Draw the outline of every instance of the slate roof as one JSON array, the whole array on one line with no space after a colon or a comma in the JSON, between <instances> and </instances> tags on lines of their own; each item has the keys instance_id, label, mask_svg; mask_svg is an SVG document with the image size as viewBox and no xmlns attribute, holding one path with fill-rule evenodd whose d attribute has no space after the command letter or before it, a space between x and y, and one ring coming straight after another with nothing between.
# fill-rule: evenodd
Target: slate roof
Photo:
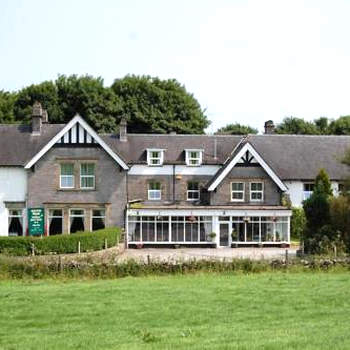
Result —
<instances>
[{"instance_id":1,"label":"slate roof","mask_svg":"<svg viewBox=\"0 0 350 350\"><path fill-rule=\"evenodd\" d=\"M345 165L341 164L340 160L346 149L350 147L350 136L279 135L250 135L248 140L263 158L282 180L313 180L321 167L325 168L333 180L340 180L350 175L350 171ZM101 138L119 155L130 165L135 164L146 164L146 148L158 148L165 149L164 164L185 164L185 149L204 149L203 163L221 165L230 157L232 152L239 143L243 136L231 135L180 135L128 134L128 142L120 142L118 136L109 134L100 134ZM0 125L0 166L23 166L66 125L60 124L43 124L41 136L32 136L30 126L10 125Z\"/></svg>"},{"instance_id":2,"label":"slate roof","mask_svg":"<svg viewBox=\"0 0 350 350\"><path fill-rule=\"evenodd\" d=\"M40 136L35 136L31 134L31 126L15 125L0 125L0 166L24 166L27 161L28 161L66 125L62 124L42 124L42 132Z\"/></svg>"}]
</instances>

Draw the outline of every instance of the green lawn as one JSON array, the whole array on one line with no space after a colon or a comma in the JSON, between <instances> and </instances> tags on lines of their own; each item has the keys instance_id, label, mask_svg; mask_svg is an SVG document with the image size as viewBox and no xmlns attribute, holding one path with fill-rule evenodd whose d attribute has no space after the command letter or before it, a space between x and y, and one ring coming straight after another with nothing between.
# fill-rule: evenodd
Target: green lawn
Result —
<instances>
[{"instance_id":1,"label":"green lawn","mask_svg":"<svg viewBox=\"0 0 350 350\"><path fill-rule=\"evenodd\" d=\"M305 273L285 274L276 272L250 275L197 275L137 278L102 281L48 281L28 282L12 281L0 282L0 349L198 349L344 349L350 349L350 273Z\"/></svg>"}]
</instances>

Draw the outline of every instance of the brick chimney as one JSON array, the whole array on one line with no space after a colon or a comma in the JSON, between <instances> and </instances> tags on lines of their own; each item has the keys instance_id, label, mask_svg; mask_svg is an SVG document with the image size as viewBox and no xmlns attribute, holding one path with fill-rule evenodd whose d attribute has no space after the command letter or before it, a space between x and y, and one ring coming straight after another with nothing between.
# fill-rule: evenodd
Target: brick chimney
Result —
<instances>
[{"instance_id":1,"label":"brick chimney","mask_svg":"<svg viewBox=\"0 0 350 350\"><path fill-rule=\"evenodd\" d=\"M264 126L265 130L265 134L274 134L275 132L275 126L272 120L269 120L265 122Z\"/></svg>"},{"instance_id":2,"label":"brick chimney","mask_svg":"<svg viewBox=\"0 0 350 350\"><path fill-rule=\"evenodd\" d=\"M119 129L119 138L121 142L127 142L127 122L125 118L122 118L120 122Z\"/></svg>"},{"instance_id":3,"label":"brick chimney","mask_svg":"<svg viewBox=\"0 0 350 350\"><path fill-rule=\"evenodd\" d=\"M42 122L43 116L43 110L41 105L40 102L36 101L33 106L32 113L32 134L35 135L40 135L41 133Z\"/></svg>"}]
</instances>

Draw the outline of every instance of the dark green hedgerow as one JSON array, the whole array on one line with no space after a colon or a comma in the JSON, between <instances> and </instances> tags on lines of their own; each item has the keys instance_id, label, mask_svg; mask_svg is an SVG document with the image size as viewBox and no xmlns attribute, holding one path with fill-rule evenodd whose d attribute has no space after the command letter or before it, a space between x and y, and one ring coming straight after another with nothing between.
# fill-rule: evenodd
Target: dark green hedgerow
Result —
<instances>
[{"instance_id":1,"label":"dark green hedgerow","mask_svg":"<svg viewBox=\"0 0 350 350\"><path fill-rule=\"evenodd\" d=\"M0 253L9 255L24 256L32 254L33 244L36 255L57 254L76 253L78 250L78 242L80 242L80 248L81 252L93 251L103 249L105 244L106 239L108 246L116 245L119 240L121 229L113 227L91 232L80 232L69 235L61 235L45 237L0 237Z\"/></svg>"}]
</instances>

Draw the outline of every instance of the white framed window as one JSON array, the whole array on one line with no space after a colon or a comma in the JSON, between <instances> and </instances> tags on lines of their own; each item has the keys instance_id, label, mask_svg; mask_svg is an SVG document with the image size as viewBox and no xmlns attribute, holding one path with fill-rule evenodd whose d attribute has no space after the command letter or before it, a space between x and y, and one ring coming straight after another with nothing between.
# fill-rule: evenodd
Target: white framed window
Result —
<instances>
[{"instance_id":1,"label":"white framed window","mask_svg":"<svg viewBox=\"0 0 350 350\"><path fill-rule=\"evenodd\" d=\"M53 235L62 234L63 232L63 210L61 209L49 209L48 218L48 231L50 236Z\"/></svg>"},{"instance_id":2,"label":"white framed window","mask_svg":"<svg viewBox=\"0 0 350 350\"><path fill-rule=\"evenodd\" d=\"M164 157L164 150L160 149L147 149L147 162L149 166L159 166L163 165Z\"/></svg>"},{"instance_id":3,"label":"white framed window","mask_svg":"<svg viewBox=\"0 0 350 350\"><path fill-rule=\"evenodd\" d=\"M160 182L150 182L148 185L148 200L161 200L161 186Z\"/></svg>"},{"instance_id":4,"label":"white framed window","mask_svg":"<svg viewBox=\"0 0 350 350\"><path fill-rule=\"evenodd\" d=\"M74 164L72 163L61 163L60 178L60 188L62 188L69 189L74 188Z\"/></svg>"},{"instance_id":5,"label":"white framed window","mask_svg":"<svg viewBox=\"0 0 350 350\"><path fill-rule=\"evenodd\" d=\"M251 182L250 185L250 201L254 201L259 202L263 201L263 182Z\"/></svg>"},{"instance_id":6,"label":"white framed window","mask_svg":"<svg viewBox=\"0 0 350 350\"><path fill-rule=\"evenodd\" d=\"M95 187L95 164L93 163L84 163L80 165L80 188L85 189L94 189Z\"/></svg>"},{"instance_id":7,"label":"white framed window","mask_svg":"<svg viewBox=\"0 0 350 350\"><path fill-rule=\"evenodd\" d=\"M102 229L106 228L105 227L105 222L106 214L105 209L92 209L91 224L91 230L94 231Z\"/></svg>"},{"instance_id":8,"label":"white framed window","mask_svg":"<svg viewBox=\"0 0 350 350\"><path fill-rule=\"evenodd\" d=\"M315 184L313 183L304 183L303 186L303 200L305 200L309 198L312 194L313 193Z\"/></svg>"},{"instance_id":9,"label":"white framed window","mask_svg":"<svg viewBox=\"0 0 350 350\"><path fill-rule=\"evenodd\" d=\"M80 231L85 231L85 210L83 209L70 209L69 215L70 217L70 233L74 233Z\"/></svg>"},{"instance_id":10,"label":"white framed window","mask_svg":"<svg viewBox=\"0 0 350 350\"><path fill-rule=\"evenodd\" d=\"M202 158L203 150L195 149L187 149L186 152L186 162L187 166L200 166L202 163Z\"/></svg>"},{"instance_id":11,"label":"white framed window","mask_svg":"<svg viewBox=\"0 0 350 350\"><path fill-rule=\"evenodd\" d=\"M232 182L231 185L231 201L238 202L242 202L244 201L245 193L245 183L243 182Z\"/></svg>"},{"instance_id":12,"label":"white framed window","mask_svg":"<svg viewBox=\"0 0 350 350\"><path fill-rule=\"evenodd\" d=\"M198 201L200 198L200 192L199 183L195 181L191 181L187 183L187 200L190 201Z\"/></svg>"},{"instance_id":13,"label":"white framed window","mask_svg":"<svg viewBox=\"0 0 350 350\"><path fill-rule=\"evenodd\" d=\"M21 209L9 209L8 222L8 235L11 236L23 236L23 210Z\"/></svg>"}]
</instances>

